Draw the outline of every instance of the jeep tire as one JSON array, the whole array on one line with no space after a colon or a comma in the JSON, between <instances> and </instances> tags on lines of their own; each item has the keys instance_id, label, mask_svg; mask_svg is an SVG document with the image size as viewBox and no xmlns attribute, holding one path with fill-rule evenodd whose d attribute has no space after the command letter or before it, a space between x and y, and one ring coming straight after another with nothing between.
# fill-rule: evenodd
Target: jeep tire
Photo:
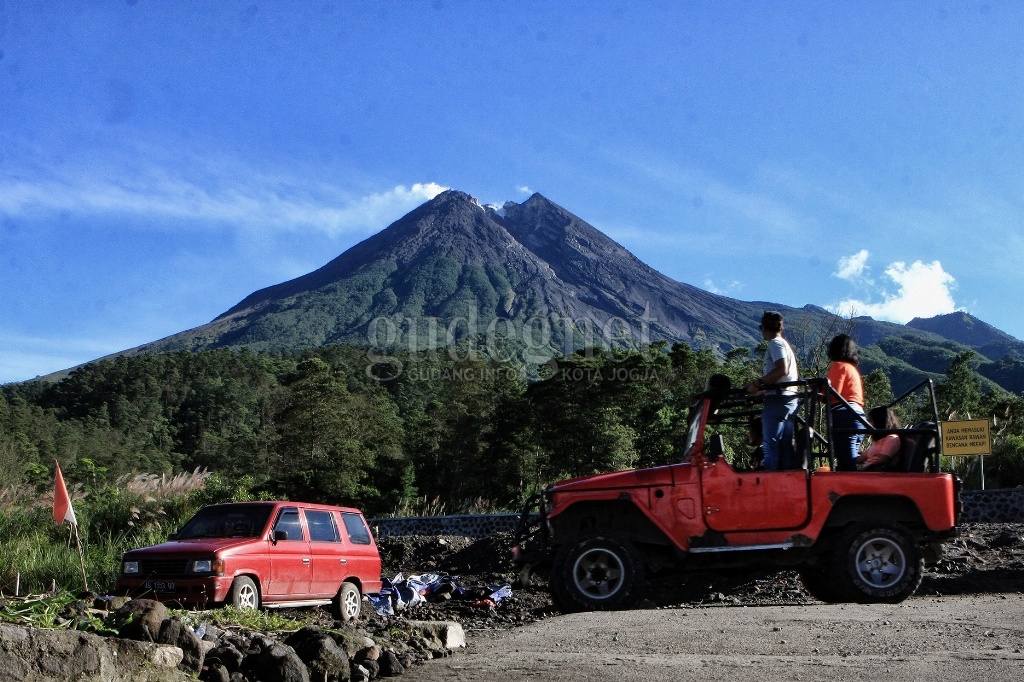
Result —
<instances>
[{"instance_id":1,"label":"jeep tire","mask_svg":"<svg viewBox=\"0 0 1024 682\"><path fill-rule=\"evenodd\" d=\"M898 603L915 593L923 578L924 563L921 550L908 530L902 524L883 522L865 522L851 527L841 537L837 546L833 565L839 589L850 595L850 600L862 603Z\"/></svg>"},{"instance_id":2,"label":"jeep tire","mask_svg":"<svg viewBox=\"0 0 1024 682\"><path fill-rule=\"evenodd\" d=\"M628 606L634 599L638 588L644 578L643 563L636 548L628 541L608 534L592 533L575 539L561 548L556 555L551 578L551 588L560 606L566 611L593 610L612 610Z\"/></svg>"}]
</instances>

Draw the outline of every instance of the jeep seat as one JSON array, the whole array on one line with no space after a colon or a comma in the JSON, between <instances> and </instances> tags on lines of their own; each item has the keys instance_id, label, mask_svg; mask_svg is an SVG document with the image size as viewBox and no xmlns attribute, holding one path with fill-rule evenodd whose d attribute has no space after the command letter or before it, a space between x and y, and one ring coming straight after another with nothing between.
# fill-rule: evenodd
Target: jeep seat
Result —
<instances>
[{"instance_id":1,"label":"jeep seat","mask_svg":"<svg viewBox=\"0 0 1024 682\"><path fill-rule=\"evenodd\" d=\"M901 434L901 447L896 468L892 470L900 471L924 473L933 462L938 450L937 443L938 428L934 422L924 422L911 427L910 431L928 431L924 432Z\"/></svg>"}]
</instances>

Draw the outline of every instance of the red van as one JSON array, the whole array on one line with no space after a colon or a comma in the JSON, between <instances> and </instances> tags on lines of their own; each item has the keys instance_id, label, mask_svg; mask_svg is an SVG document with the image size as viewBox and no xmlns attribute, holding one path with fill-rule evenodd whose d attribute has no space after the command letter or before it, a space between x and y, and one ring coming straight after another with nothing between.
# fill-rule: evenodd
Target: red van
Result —
<instances>
[{"instance_id":1,"label":"red van","mask_svg":"<svg viewBox=\"0 0 1024 682\"><path fill-rule=\"evenodd\" d=\"M213 505L202 508L166 543L126 552L116 586L117 593L200 607L224 603L242 608L310 606L332 604L335 617L349 621L360 615L362 595L381 590L381 557L361 511L353 508L284 501L262 501Z\"/></svg>"}]
</instances>

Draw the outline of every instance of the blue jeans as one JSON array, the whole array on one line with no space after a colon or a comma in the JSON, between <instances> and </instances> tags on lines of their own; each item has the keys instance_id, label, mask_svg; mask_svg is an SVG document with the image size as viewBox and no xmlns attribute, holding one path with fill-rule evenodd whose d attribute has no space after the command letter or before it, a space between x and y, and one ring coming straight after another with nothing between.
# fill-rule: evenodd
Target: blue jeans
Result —
<instances>
[{"instance_id":1,"label":"blue jeans","mask_svg":"<svg viewBox=\"0 0 1024 682\"><path fill-rule=\"evenodd\" d=\"M791 418L797 409L798 401L796 397L783 396L766 396L762 414L764 459L763 466L764 470L795 469L796 459L793 441L794 425Z\"/></svg>"},{"instance_id":2,"label":"blue jeans","mask_svg":"<svg viewBox=\"0 0 1024 682\"><path fill-rule=\"evenodd\" d=\"M832 427L837 430L843 429L856 430L858 433L849 433L837 434L832 438L833 450L837 459L837 471L856 471L856 466L854 462L859 453L859 447L864 438L866 427L855 415L863 416L863 411L859 406L853 405L853 411L841 405L832 409Z\"/></svg>"}]
</instances>

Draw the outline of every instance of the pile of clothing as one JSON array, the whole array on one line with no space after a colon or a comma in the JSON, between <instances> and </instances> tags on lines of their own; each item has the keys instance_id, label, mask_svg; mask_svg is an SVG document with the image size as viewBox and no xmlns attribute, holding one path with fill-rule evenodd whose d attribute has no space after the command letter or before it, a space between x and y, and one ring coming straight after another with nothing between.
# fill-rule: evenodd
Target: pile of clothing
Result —
<instances>
[{"instance_id":1,"label":"pile of clothing","mask_svg":"<svg viewBox=\"0 0 1024 682\"><path fill-rule=\"evenodd\" d=\"M486 585L482 592L470 594L457 583L458 576L436 573L428 573L406 577L400 573L391 579L384 578L381 592L366 595L378 615L390 616L425 602L438 603L454 598L462 599L475 598L474 605L492 608L505 599L512 596L511 586L507 584Z\"/></svg>"}]
</instances>

